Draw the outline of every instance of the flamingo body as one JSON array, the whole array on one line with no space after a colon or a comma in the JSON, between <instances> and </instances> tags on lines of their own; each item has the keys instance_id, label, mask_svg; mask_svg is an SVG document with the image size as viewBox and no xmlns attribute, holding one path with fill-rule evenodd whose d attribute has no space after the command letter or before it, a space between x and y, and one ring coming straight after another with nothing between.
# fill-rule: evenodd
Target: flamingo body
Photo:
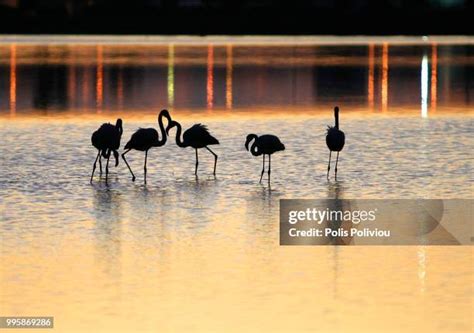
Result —
<instances>
[{"instance_id":1,"label":"flamingo body","mask_svg":"<svg viewBox=\"0 0 474 333\"><path fill-rule=\"evenodd\" d=\"M220 144L218 140L210 134L208 128L204 125L200 124L196 124L184 131L182 140L181 135L182 128L181 124L173 120L167 127L166 132L169 133L169 130L173 127L177 127L176 136L176 143L179 147L183 148L187 147L191 147L195 149L196 153L195 175L197 176L198 164L198 149L202 148L206 148L214 157L214 171L213 173L215 176L218 156L207 146Z\"/></svg>"},{"instance_id":2,"label":"flamingo body","mask_svg":"<svg viewBox=\"0 0 474 333\"><path fill-rule=\"evenodd\" d=\"M277 136L269 134L258 136L254 134L249 134L247 137L246 147L248 151L248 145L251 139L255 138L255 141L251 148L250 152L255 156L259 156L263 154L270 155L276 152L286 150L284 145Z\"/></svg>"},{"instance_id":3,"label":"flamingo body","mask_svg":"<svg viewBox=\"0 0 474 333\"><path fill-rule=\"evenodd\" d=\"M210 134L208 128L204 125L200 124L196 124L183 132L183 143L185 146L189 146L196 149L200 148L204 148L209 145L214 145L219 144L218 140Z\"/></svg>"},{"instance_id":4,"label":"flamingo body","mask_svg":"<svg viewBox=\"0 0 474 333\"><path fill-rule=\"evenodd\" d=\"M335 123L335 127L328 126L326 138L326 143L328 148L330 152L327 173L327 177L329 180L329 175L331 159L331 152L337 152L337 155L335 169L335 179L337 179L337 169L339 153L344 148L345 142L345 136L344 132L339 129L339 108L336 106L334 109Z\"/></svg>"},{"instance_id":5,"label":"flamingo body","mask_svg":"<svg viewBox=\"0 0 474 333\"><path fill-rule=\"evenodd\" d=\"M326 138L326 144L330 151L340 152L343 148L345 143L345 136L344 132L334 127L328 126Z\"/></svg>"},{"instance_id":6,"label":"flamingo body","mask_svg":"<svg viewBox=\"0 0 474 333\"><path fill-rule=\"evenodd\" d=\"M140 151L145 151L155 146L154 144L159 140L159 136L158 132L153 128L140 128L134 133L132 135L130 139L127 143L124 148L127 149L132 149Z\"/></svg>"}]
</instances>

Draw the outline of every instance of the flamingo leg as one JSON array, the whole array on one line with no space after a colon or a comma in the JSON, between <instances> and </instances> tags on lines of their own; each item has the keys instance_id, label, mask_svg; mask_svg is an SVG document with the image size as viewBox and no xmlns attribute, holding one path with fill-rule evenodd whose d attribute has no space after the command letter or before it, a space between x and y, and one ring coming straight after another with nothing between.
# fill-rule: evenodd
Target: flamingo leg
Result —
<instances>
[{"instance_id":1,"label":"flamingo leg","mask_svg":"<svg viewBox=\"0 0 474 333\"><path fill-rule=\"evenodd\" d=\"M102 154L100 154L99 157L99 163L100 173L100 177L102 174L102 165L101 160L102 158ZM101 153L100 149L99 152L100 153Z\"/></svg>"},{"instance_id":2,"label":"flamingo leg","mask_svg":"<svg viewBox=\"0 0 474 333\"><path fill-rule=\"evenodd\" d=\"M197 177L198 163L199 165L198 158L198 150L196 147L195 151L196 153L196 157L195 170L195 174Z\"/></svg>"},{"instance_id":3,"label":"flamingo leg","mask_svg":"<svg viewBox=\"0 0 474 333\"><path fill-rule=\"evenodd\" d=\"M122 155L122 157L130 172L132 176L132 181L135 181L135 176L125 157L125 153L126 154L132 149L129 149L125 151Z\"/></svg>"},{"instance_id":4,"label":"flamingo leg","mask_svg":"<svg viewBox=\"0 0 474 333\"><path fill-rule=\"evenodd\" d=\"M93 165L93 168L90 180L91 184L92 182L93 178L96 167L97 160L99 159L100 154L100 150L98 150L98 152L97 156Z\"/></svg>"},{"instance_id":5,"label":"flamingo leg","mask_svg":"<svg viewBox=\"0 0 474 333\"><path fill-rule=\"evenodd\" d=\"M261 175L259 183L263 182L262 181L263 176L265 169L265 154L263 154L263 161Z\"/></svg>"},{"instance_id":6,"label":"flamingo leg","mask_svg":"<svg viewBox=\"0 0 474 333\"><path fill-rule=\"evenodd\" d=\"M337 181L337 166L338 162L339 152L337 152L337 155L335 169L335 178Z\"/></svg>"},{"instance_id":7,"label":"flamingo leg","mask_svg":"<svg viewBox=\"0 0 474 333\"><path fill-rule=\"evenodd\" d=\"M216 175L216 171L217 161L218 157L217 154L214 153L210 148L206 147L206 149L214 155L214 169L213 173L214 177Z\"/></svg>"},{"instance_id":8,"label":"flamingo leg","mask_svg":"<svg viewBox=\"0 0 474 333\"><path fill-rule=\"evenodd\" d=\"M332 153L330 150L329 157L327 172L327 179L329 179L330 166L331 158L331 153Z\"/></svg>"},{"instance_id":9,"label":"flamingo leg","mask_svg":"<svg viewBox=\"0 0 474 333\"><path fill-rule=\"evenodd\" d=\"M108 170L110 155L110 149L107 155L106 170L106 185L108 181L108 176L109 170Z\"/></svg>"},{"instance_id":10,"label":"flamingo leg","mask_svg":"<svg viewBox=\"0 0 474 333\"><path fill-rule=\"evenodd\" d=\"M146 150L145 153L144 169L144 181L145 185L147 182L146 177L147 179L147 166L146 168L147 162L147 158L148 150Z\"/></svg>"},{"instance_id":11,"label":"flamingo leg","mask_svg":"<svg viewBox=\"0 0 474 333\"><path fill-rule=\"evenodd\" d=\"M271 156L269 153L269 162L268 177L268 183L270 184L271 167Z\"/></svg>"}]
</instances>

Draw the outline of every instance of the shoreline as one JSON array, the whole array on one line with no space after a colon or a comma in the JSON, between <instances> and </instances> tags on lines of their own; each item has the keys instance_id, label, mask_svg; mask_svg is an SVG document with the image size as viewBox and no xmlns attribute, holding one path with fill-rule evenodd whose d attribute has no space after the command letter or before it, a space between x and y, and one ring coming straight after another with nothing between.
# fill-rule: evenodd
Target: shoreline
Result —
<instances>
[{"instance_id":1,"label":"shoreline","mask_svg":"<svg viewBox=\"0 0 474 333\"><path fill-rule=\"evenodd\" d=\"M47 44L54 45L77 44L85 45L96 44L133 45L165 45L169 44L180 45L224 45L228 44L239 45L260 45L264 46L271 45L356 45L379 44L387 43L397 45L420 45L427 44L474 45L474 36L461 35L453 36L434 35L430 36L409 36L405 35L385 36L369 36L365 35L351 36L321 35L291 36L270 36L254 35L250 36L220 35L197 36L189 35L171 35L167 36L159 35L58 35L44 34L34 35L4 34L0 36L0 44L42 45Z\"/></svg>"}]
</instances>

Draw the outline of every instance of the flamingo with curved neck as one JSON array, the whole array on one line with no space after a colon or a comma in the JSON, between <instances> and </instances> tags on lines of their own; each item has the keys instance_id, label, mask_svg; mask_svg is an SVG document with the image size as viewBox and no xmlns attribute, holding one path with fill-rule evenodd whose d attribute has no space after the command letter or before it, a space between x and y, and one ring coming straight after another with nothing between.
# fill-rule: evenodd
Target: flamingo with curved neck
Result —
<instances>
[{"instance_id":1,"label":"flamingo with curved neck","mask_svg":"<svg viewBox=\"0 0 474 333\"><path fill-rule=\"evenodd\" d=\"M159 127L161 134L161 141L159 138L159 133L153 128L140 128L132 135L130 139L125 146L125 152L121 155L128 168L132 176L132 181L135 181L136 178L125 157L128 152L132 150L145 151L144 172L144 182L146 185L147 167L147 158L148 150L154 147L159 147L165 145L167 138L167 134L164 127L163 122L163 118L166 118L168 121L168 125L172 120L170 115L167 110L162 110L158 117L158 121Z\"/></svg>"},{"instance_id":2,"label":"flamingo with curved neck","mask_svg":"<svg viewBox=\"0 0 474 333\"><path fill-rule=\"evenodd\" d=\"M195 174L197 177L198 163L199 165L198 156L198 149L202 148L206 148L214 157L214 169L213 174L216 175L216 169L218 156L207 146L219 144L219 141L209 133L209 131L205 125L200 124L196 124L184 131L182 140L181 137L182 128L181 124L175 121L171 121L166 130L167 135L172 127L177 127L176 136L176 144L182 148L191 147L195 149L196 155Z\"/></svg>"},{"instance_id":3,"label":"flamingo with curved neck","mask_svg":"<svg viewBox=\"0 0 474 333\"><path fill-rule=\"evenodd\" d=\"M265 171L265 155L268 155L269 159L268 180L269 185L270 184L271 164L271 155L276 152L286 150L284 145L277 136L269 134L258 136L255 134L248 134L246 140L245 144L245 148L254 156L258 156L263 155L263 161L261 175L259 183L263 182L262 181L263 175ZM253 143L249 149L249 144L253 141Z\"/></svg>"}]
</instances>

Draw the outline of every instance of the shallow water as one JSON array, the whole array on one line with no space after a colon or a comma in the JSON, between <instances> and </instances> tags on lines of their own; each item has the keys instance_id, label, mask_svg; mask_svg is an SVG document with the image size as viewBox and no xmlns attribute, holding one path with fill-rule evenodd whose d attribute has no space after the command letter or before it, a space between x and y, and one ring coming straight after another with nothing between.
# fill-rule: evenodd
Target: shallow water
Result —
<instances>
[{"instance_id":1,"label":"shallow water","mask_svg":"<svg viewBox=\"0 0 474 333\"><path fill-rule=\"evenodd\" d=\"M473 198L473 116L472 109L474 56L470 45L381 45L346 46L161 46L38 46L12 45L0 46L0 131L2 135L0 181L1 213L0 236L0 315L53 315L57 331L207 331L411 331L470 332L472 328L473 247L279 247L278 226L279 198ZM212 176L213 158L207 151L200 151L199 178L194 177L194 150L177 148L172 139L163 147L150 150L148 158L148 185L143 184L143 153L133 152L126 155L138 179L133 183L124 163L112 168L108 185L97 175L91 185L89 178L96 151L90 144L90 134L103 122L124 119L123 145L137 127L156 127L156 113L165 106L185 128L202 121L222 143L213 150L219 155L216 178ZM286 150L272 156L272 186L258 184L262 162L245 151L244 142L247 133L275 133L286 144ZM341 128L346 134L346 145L340 157L338 181L325 180L328 154L324 141L326 125L332 124L332 107L336 102L341 108Z\"/></svg>"}]
</instances>

